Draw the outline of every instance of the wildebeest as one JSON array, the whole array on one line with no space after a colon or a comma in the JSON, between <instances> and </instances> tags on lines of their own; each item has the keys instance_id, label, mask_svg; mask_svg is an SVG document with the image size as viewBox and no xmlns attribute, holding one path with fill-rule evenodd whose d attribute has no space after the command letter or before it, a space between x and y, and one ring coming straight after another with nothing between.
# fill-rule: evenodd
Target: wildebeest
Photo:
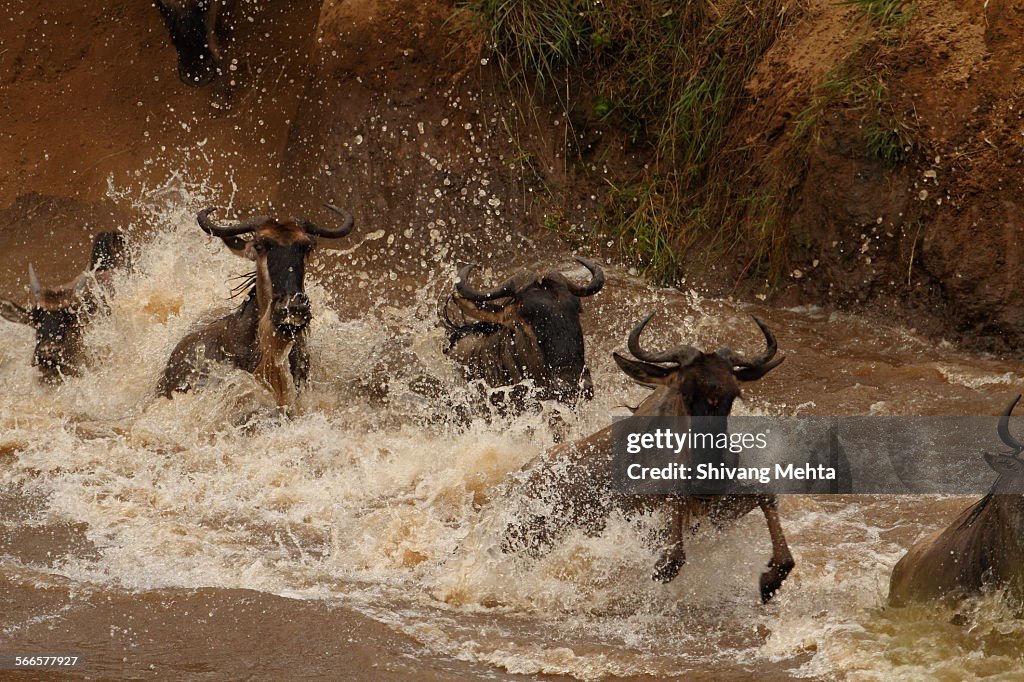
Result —
<instances>
[{"instance_id":1,"label":"wildebeest","mask_svg":"<svg viewBox=\"0 0 1024 682\"><path fill-rule=\"evenodd\" d=\"M581 441L557 446L527 464L512 482L509 499L513 501L514 521L506 525L503 546L506 551L522 549L535 554L545 550L571 527L579 527L593 534L601 531L613 510L634 514L666 504L670 513L668 540L651 577L664 583L673 580L685 562L683 540L686 529L695 529L703 518L719 526L741 517L758 507L764 512L772 543L772 556L759 582L762 602L771 599L794 566L778 516L776 499L774 495L738 494L715 496L626 494L613 486L613 442L611 425ZM739 382L759 379L783 361L782 356L774 360L778 344L769 329L754 317L766 340L765 352L749 360L725 347L714 353L705 353L687 344L664 352L649 352L640 346L640 337L653 314L642 321L628 336L628 349L635 359L613 354L616 364L633 380L654 390L633 412L638 417L727 417L735 399L741 395Z\"/></svg>"},{"instance_id":2,"label":"wildebeest","mask_svg":"<svg viewBox=\"0 0 1024 682\"><path fill-rule=\"evenodd\" d=\"M178 56L178 77L187 85L198 87L206 84L223 74L225 67L224 46L229 33L228 17L235 0L156 0L156 5L162 16Z\"/></svg>"},{"instance_id":3,"label":"wildebeest","mask_svg":"<svg viewBox=\"0 0 1024 682\"><path fill-rule=\"evenodd\" d=\"M27 308L8 301L0 301L0 315L9 321L31 325L36 335L33 364L38 368L45 383L60 383L65 377L80 375L84 359L84 332L89 322L102 307L105 296L109 295L114 268L127 264L127 254L123 236L117 232L98 233L93 242L89 268L73 280L58 287L43 287L30 263L28 270L32 303Z\"/></svg>"},{"instance_id":4,"label":"wildebeest","mask_svg":"<svg viewBox=\"0 0 1024 682\"><path fill-rule=\"evenodd\" d=\"M562 273L552 270L541 276L524 269L495 288L484 290L475 289L467 280L475 265L468 265L459 270L456 292L449 297L441 311L441 320L448 334L448 345L445 352L457 362L468 380L481 379L492 388L511 386L530 379L537 389L537 399L553 399L571 403L581 398L590 399L594 393L590 373L585 363L583 331L580 324L581 298L597 294L604 285L604 272L594 260L577 258L591 273L591 282L581 286L569 281ZM461 320L453 320L452 306L456 308Z\"/></svg>"},{"instance_id":5,"label":"wildebeest","mask_svg":"<svg viewBox=\"0 0 1024 682\"><path fill-rule=\"evenodd\" d=\"M190 390L208 374L210 362L223 362L252 373L274 393L278 406L284 408L294 403L297 389L308 377L309 359L304 335L312 316L310 302L304 291L305 264L319 237L334 239L347 235L353 227L353 216L336 206L325 204L328 209L342 216L342 224L333 228L320 227L302 218L282 219L261 215L232 226L219 226L210 217L215 208L207 208L197 213L197 222L204 231L223 240L231 251L254 262L255 268L246 284L252 283L242 303L237 309L183 338L173 350L158 386L158 393L169 398L173 392Z\"/></svg>"},{"instance_id":6,"label":"wildebeest","mask_svg":"<svg viewBox=\"0 0 1024 682\"><path fill-rule=\"evenodd\" d=\"M1001 440L1013 450L1009 453L984 453L985 460L999 475L988 493L979 501L965 510L946 528L935 532L916 543L895 565L890 581L889 603L897 607L912 602L946 599L957 599L978 593L987 585L1006 588L1018 599L1024 599L1024 459L1020 456L1024 446L1009 432L1009 416L1022 396L1018 395L1010 404L999 420L997 431Z\"/></svg>"}]
</instances>

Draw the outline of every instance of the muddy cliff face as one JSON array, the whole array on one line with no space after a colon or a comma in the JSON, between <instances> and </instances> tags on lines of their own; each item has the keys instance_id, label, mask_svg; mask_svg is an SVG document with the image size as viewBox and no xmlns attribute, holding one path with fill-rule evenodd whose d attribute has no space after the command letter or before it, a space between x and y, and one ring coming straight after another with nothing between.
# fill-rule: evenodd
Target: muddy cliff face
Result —
<instances>
[{"instance_id":1,"label":"muddy cliff face","mask_svg":"<svg viewBox=\"0 0 1024 682\"><path fill-rule=\"evenodd\" d=\"M580 162L574 137L584 129L551 103L510 94L478 33L451 17L454 7L448 2L240 3L230 79L208 88L188 88L176 79L174 52L157 11L145 3L117 2L83 11L15 3L0 54L7 94L0 106L5 125L0 150L8 162L0 172L0 202L5 208L5 293L21 289L27 262L16 247L46 223L69 249L79 249L90 233L116 225L150 228L109 195L155 189L172 176L203 179L210 199L245 212L273 206L285 212L314 212L323 198L347 203L371 237L386 231L372 258L395 276L424 276L448 257L526 259L545 244L586 243L588 250L614 252L593 233L610 184L624 183L644 166L646 152L603 124L584 130L590 162ZM689 284L787 303L814 303L899 317L921 330L980 348L1012 352L1024 337L1023 290L1013 269L1021 256L1019 209L1022 203L1021 12L1011 3L917 3L908 26L885 36L852 9L814 0L794 8L747 86L752 101L737 117L732 138L752 141L764 182L785 188L784 221L790 245L783 278L773 286L755 277L736 284L747 255L739 248L732 261L691 271ZM865 105L848 93L822 104L822 86L849 64L881 82L885 93L875 103L908 144L898 163L885 162L865 149ZM813 143L794 143L795 128L817 106ZM39 267L44 277L64 275L74 258L61 256ZM417 218L424 210L434 218L424 225Z\"/></svg>"},{"instance_id":2,"label":"muddy cliff face","mask_svg":"<svg viewBox=\"0 0 1024 682\"><path fill-rule=\"evenodd\" d=\"M1020 348L1022 338L1021 285L1014 272L1022 254L1021 207L1024 202L1024 127L1020 40L1024 18L1016 3L968 3L918 2L906 27L884 37L850 10L838 10L828 3L809 2L783 32L750 85L756 100L747 124L765 144L763 153L783 160L778 171L792 180L788 220L797 247L779 300L823 303L899 316L915 327L979 348L1008 351ZM815 142L793 160L793 131L827 86L836 86L852 70L858 78L870 73L872 96L846 91L820 113ZM883 132L895 130L903 151L894 164L871 154L865 139L868 127L881 124ZM882 121L872 120L874 111L884 112ZM858 97L869 98L870 112Z\"/></svg>"}]
</instances>

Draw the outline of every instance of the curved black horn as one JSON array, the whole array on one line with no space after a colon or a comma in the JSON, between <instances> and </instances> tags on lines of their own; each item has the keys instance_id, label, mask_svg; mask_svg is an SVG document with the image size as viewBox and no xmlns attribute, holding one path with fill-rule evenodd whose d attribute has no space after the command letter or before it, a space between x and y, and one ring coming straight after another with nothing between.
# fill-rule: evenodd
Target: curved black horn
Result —
<instances>
[{"instance_id":1,"label":"curved black horn","mask_svg":"<svg viewBox=\"0 0 1024 682\"><path fill-rule=\"evenodd\" d=\"M576 257L575 260L583 265L589 270L592 276L590 281L587 285L581 286L575 284L567 280L567 285L570 292L578 297L585 297L593 295L599 292L604 285L605 279L603 271L596 261L582 257Z\"/></svg>"},{"instance_id":2,"label":"curved black horn","mask_svg":"<svg viewBox=\"0 0 1024 682\"><path fill-rule=\"evenodd\" d=\"M1014 449L1015 453L1019 453L1024 448L1013 436L1009 430L1009 418L1015 406L1021 398L1021 395L1017 395L1015 399L1011 402L1001 417L998 423L998 434L1001 440L1007 445Z\"/></svg>"},{"instance_id":3,"label":"curved black horn","mask_svg":"<svg viewBox=\"0 0 1024 682\"><path fill-rule=\"evenodd\" d=\"M721 357L731 363L734 367L757 368L761 367L770 361L775 355L778 349L776 339L770 329L761 321L755 316L751 316L761 330L766 340L766 348L763 353L750 359L747 359L728 348L721 349L718 353Z\"/></svg>"},{"instance_id":4,"label":"curved black horn","mask_svg":"<svg viewBox=\"0 0 1024 682\"><path fill-rule=\"evenodd\" d=\"M647 352L640 346L639 339L644 329L656 313L652 312L633 329L628 338L627 347L634 357L645 362L658 363L676 363L681 367L689 364L701 353L695 347L684 345L672 350L655 353Z\"/></svg>"},{"instance_id":5,"label":"curved black horn","mask_svg":"<svg viewBox=\"0 0 1024 682\"><path fill-rule=\"evenodd\" d=\"M326 238L338 238L346 236L353 228L354 224L354 220L352 215L346 211L330 203L324 203L325 207L341 216L343 220L340 226L333 228L322 228L304 219L297 219L297 221L307 233Z\"/></svg>"},{"instance_id":6,"label":"curved black horn","mask_svg":"<svg viewBox=\"0 0 1024 682\"><path fill-rule=\"evenodd\" d=\"M202 209L196 216L197 222L204 231L210 235L222 238L227 238L252 232L270 219L269 216L262 215L253 217L243 222L233 226L221 226L216 224L209 216L217 209L213 207Z\"/></svg>"},{"instance_id":7,"label":"curved black horn","mask_svg":"<svg viewBox=\"0 0 1024 682\"><path fill-rule=\"evenodd\" d=\"M476 265L474 264L468 264L458 271L458 280L454 286L461 297L476 302L483 302L513 295L515 291L515 276L509 278L501 285L493 289L484 291L478 290L474 288L469 284L468 279L469 274Z\"/></svg>"}]
</instances>

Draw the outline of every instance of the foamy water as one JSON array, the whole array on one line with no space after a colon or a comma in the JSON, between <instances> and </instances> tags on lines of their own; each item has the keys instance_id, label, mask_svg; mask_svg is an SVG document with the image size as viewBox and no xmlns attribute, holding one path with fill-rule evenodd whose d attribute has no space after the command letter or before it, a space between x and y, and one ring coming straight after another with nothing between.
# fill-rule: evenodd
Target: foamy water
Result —
<instances>
[{"instance_id":1,"label":"foamy water","mask_svg":"<svg viewBox=\"0 0 1024 682\"><path fill-rule=\"evenodd\" d=\"M622 347L628 330L652 308L662 311L651 329L651 346L680 342L752 349L762 343L743 306L650 287L613 272L605 291L584 303L588 350L598 396L576 412L548 404L541 413L510 418L487 413L484 390L463 384L444 357L433 307L455 267L443 261L407 307L380 305L355 319L331 310L339 285L323 261L345 261L369 242L357 235L347 249L314 255L306 286L315 314L309 333L313 376L293 418L280 418L269 393L246 373L223 369L203 391L157 399L153 390L173 345L198 323L229 307L230 278L248 271L246 262L197 229L192 216L201 199L191 189L171 188L145 197L155 230L132 237L138 256L133 273L119 275L110 312L87 333L92 368L56 389L40 386L30 362L33 337L29 329L0 321L0 445L2 486L46 500L42 519L84 523L96 554L63 556L38 571L102 589L135 591L164 587L239 587L299 598L342 601L408 635L439 654L487 663L508 672L565 673L584 680L628 674L670 679L691 671L774 671L795 676L847 676L853 680L1024 676L1021 621L993 594L960 609L967 625L951 625L953 611L937 608L885 609L889 570L915 538L946 522L970 501L962 498L785 498L781 516L798 566L772 604L760 606L756 580L771 551L763 517L752 513L725 534L702 534L687 544L688 564L669 586L650 580L662 517L613 518L600 536L573 533L541 559L501 553L499 532L508 512L500 493L505 478L554 442L550 418L557 412L570 439L588 435L645 394L616 370L608 352ZM984 413L1018 382L1006 364L964 356L906 333L815 311L758 311L769 318L789 361L754 387L734 411L741 414L901 414Z\"/></svg>"}]
</instances>

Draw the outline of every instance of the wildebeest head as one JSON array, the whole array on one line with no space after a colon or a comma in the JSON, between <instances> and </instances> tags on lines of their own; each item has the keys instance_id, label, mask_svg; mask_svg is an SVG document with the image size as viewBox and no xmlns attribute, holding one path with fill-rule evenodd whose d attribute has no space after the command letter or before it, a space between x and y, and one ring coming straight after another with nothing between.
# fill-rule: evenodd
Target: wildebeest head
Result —
<instances>
[{"instance_id":1,"label":"wildebeest head","mask_svg":"<svg viewBox=\"0 0 1024 682\"><path fill-rule=\"evenodd\" d=\"M95 297L88 295L88 274L83 274L69 284L55 288L42 287L34 270L30 264L29 273L32 304L26 308L8 301L0 301L0 315L9 321L30 325L35 331L34 365L38 367L44 382L57 383L67 376L77 376L79 372L79 357L82 352L82 342L85 319L96 310L97 305Z\"/></svg>"},{"instance_id":2,"label":"wildebeest head","mask_svg":"<svg viewBox=\"0 0 1024 682\"><path fill-rule=\"evenodd\" d=\"M123 236L117 232L101 232L94 238L89 269L67 284L52 288L42 286L32 266L28 268L32 303L28 308L0 299L0 316L10 321L29 325L34 328L36 337L33 364L38 367L44 381L48 383L59 383L65 376L79 376L85 326L89 319L100 307L100 299L91 288L107 272L126 263L127 255Z\"/></svg>"},{"instance_id":3,"label":"wildebeest head","mask_svg":"<svg viewBox=\"0 0 1024 682\"><path fill-rule=\"evenodd\" d=\"M197 213L197 221L204 231L223 240L232 251L254 262L255 270L251 275L261 316L268 315L275 334L286 340L294 340L304 331L312 317L310 302L304 291L304 273L307 256L314 248L317 237L339 238L348 234L354 225L352 216L336 206L326 203L326 207L344 217L342 224L334 228L320 227L302 218L277 219L263 214L233 226L222 226L213 222L209 216L216 208L207 208Z\"/></svg>"},{"instance_id":4,"label":"wildebeest head","mask_svg":"<svg viewBox=\"0 0 1024 682\"><path fill-rule=\"evenodd\" d=\"M224 57L222 52L221 37L218 32L222 13L226 4L225 0L157 0L156 4L161 13L178 56L178 71L180 79L187 85L198 87L210 82L222 73Z\"/></svg>"},{"instance_id":5,"label":"wildebeest head","mask_svg":"<svg viewBox=\"0 0 1024 682\"><path fill-rule=\"evenodd\" d=\"M782 362L785 356L772 360L777 351L776 339L768 327L755 317L753 318L765 337L766 347L762 354L748 359L725 347L713 353L705 353L689 345L682 345L662 352L650 352L640 346L640 335L655 314L651 313L629 334L628 347L635 360L614 353L613 357L620 368L637 383L656 389L635 413L644 416L728 416L735 399L741 395L739 383L759 379Z\"/></svg>"},{"instance_id":6,"label":"wildebeest head","mask_svg":"<svg viewBox=\"0 0 1024 682\"><path fill-rule=\"evenodd\" d=\"M593 392L590 374L585 362L583 333L580 322L581 298L597 294L604 285L604 272L594 260L577 258L591 273L590 283L578 286L558 271L550 271L542 276L523 270L493 289L481 290L469 284L469 275L475 265L467 265L460 270L453 302L472 325L455 325L446 315L445 320L452 348L463 339L472 344L472 336L485 337L501 334L507 343L500 349L482 345L478 352L498 357L481 357L485 363L498 367L503 378L512 384L529 377L542 389L540 396L572 401L579 397L590 398Z\"/></svg>"}]
</instances>

